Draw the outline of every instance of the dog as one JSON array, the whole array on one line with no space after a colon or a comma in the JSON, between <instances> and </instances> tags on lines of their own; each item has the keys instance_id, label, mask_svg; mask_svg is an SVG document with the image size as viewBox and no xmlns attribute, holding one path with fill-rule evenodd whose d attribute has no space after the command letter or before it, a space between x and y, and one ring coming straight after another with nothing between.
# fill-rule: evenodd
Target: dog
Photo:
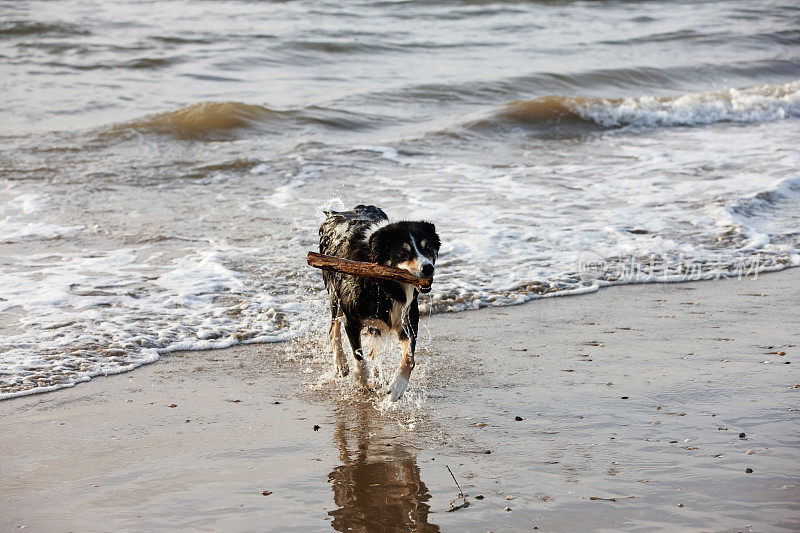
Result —
<instances>
[{"instance_id":1,"label":"dog","mask_svg":"<svg viewBox=\"0 0 800 533\"><path fill-rule=\"evenodd\" d=\"M402 360L386 393L394 401L398 400L406 390L415 364L414 357L419 321L418 290L414 285L397 282L367 279L336 272L323 271L323 279L330 298L331 321L330 334L335 369L340 377L348 374L348 367L342 344L341 330L343 326L353 352L356 384L367 389L364 356L361 343L361 331L367 327L372 333L397 335L402 349ZM400 268L420 277L432 280L441 243L433 223L422 221L404 221L390 222L384 210L371 205L358 205L350 211L325 211L326 218L320 227L320 253L357 261L372 262Z\"/></svg>"}]
</instances>

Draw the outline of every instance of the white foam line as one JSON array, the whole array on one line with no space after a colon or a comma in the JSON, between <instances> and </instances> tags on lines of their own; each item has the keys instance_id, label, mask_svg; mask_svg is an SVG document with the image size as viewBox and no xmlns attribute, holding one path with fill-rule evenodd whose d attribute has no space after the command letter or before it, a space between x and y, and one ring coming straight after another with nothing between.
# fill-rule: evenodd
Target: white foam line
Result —
<instances>
[{"instance_id":1,"label":"white foam line","mask_svg":"<svg viewBox=\"0 0 800 533\"><path fill-rule=\"evenodd\" d=\"M131 371L144 365L158 361L162 355L182 351L203 351L228 348L237 345L275 343L288 341L299 334L295 332L286 332L285 334L275 335L264 335L241 341L232 336L218 341L187 341L177 342L160 349L145 349L138 353L147 353L146 357L128 365L99 369L81 373L73 379L59 384L43 387L34 387L29 389L7 393L0 393L0 401L13 398L54 391L65 388L70 388L80 383L87 382L96 377L120 374Z\"/></svg>"},{"instance_id":2,"label":"white foam line","mask_svg":"<svg viewBox=\"0 0 800 533\"><path fill-rule=\"evenodd\" d=\"M721 122L758 122L775 121L794 116L800 116L800 80L780 86L766 85L749 89L731 89L724 93L703 93L686 95L675 98L659 98L648 96L633 98L625 98L618 101L602 100L591 100L583 104L576 105L574 110L584 119L593 121L605 127L632 126L688 126Z\"/></svg>"}]
</instances>

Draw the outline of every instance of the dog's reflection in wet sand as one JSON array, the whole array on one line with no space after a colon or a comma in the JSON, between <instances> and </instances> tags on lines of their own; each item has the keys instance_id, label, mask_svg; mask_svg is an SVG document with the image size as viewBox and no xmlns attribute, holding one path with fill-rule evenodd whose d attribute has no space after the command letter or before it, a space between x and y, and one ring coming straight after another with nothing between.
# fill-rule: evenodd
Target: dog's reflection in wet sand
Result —
<instances>
[{"instance_id":1,"label":"dog's reflection in wet sand","mask_svg":"<svg viewBox=\"0 0 800 533\"><path fill-rule=\"evenodd\" d=\"M371 419L380 417L367 405L357 407L358 411L349 418L340 411L334 438L339 449L341 463L329 475L337 509L328 513L333 517L332 526L336 531L412 531L439 532L439 527L428 522L430 493L421 479L415 455L392 438L381 434L381 424Z\"/></svg>"}]
</instances>

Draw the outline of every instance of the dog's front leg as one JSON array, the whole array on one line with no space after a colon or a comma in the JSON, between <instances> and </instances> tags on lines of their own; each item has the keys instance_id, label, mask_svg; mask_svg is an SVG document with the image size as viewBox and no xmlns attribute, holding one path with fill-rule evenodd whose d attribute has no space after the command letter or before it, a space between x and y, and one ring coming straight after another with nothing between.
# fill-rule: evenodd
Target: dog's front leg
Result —
<instances>
[{"instance_id":1,"label":"dog's front leg","mask_svg":"<svg viewBox=\"0 0 800 533\"><path fill-rule=\"evenodd\" d=\"M417 298L415 293L414 299L411 304L406 318L398 335L401 344L402 356L401 361L393 381L387 392L391 400L395 401L402 397L409 383L411 374L415 366L415 361L414 356L418 330L418 325L419 315Z\"/></svg>"},{"instance_id":2,"label":"dog's front leg","mask_svg":"<svg viewBox=\"0 0 800 533\"><path fill-rule=\"evenodd\" d=\"M351 319L345 316L344 321L345 330L352 349L355 361L354 370L354 376L357 385L362 388L367 388L366 363L363 355L361 343L361 333L362 325L360 321Z\"/></svg>"},{"instance_id":3,"label":"dog's front leg","mask_svg":"<svg viewBox=\"0 0 800 533\"><path fill-rule=\"evenodd\" d=\"M414 353L415 337L403 336L400 338L402 353L402 357L400 365L390 386L387 392L393 402L402 397L409 383L411 374L415 366Z\"/></svg>"}]
</instances>

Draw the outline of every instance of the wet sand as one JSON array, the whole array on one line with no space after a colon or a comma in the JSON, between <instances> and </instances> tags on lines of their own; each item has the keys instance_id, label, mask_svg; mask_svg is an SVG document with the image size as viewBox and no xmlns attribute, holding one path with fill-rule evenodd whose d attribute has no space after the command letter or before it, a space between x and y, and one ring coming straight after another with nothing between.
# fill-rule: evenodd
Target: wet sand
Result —
<instances>
[{"instance_id":1,"label":"wet sand","mask_svg":"<svg viewBox=\"0 0 800 533\"><path fill-rule=\"evenodd\" d=\"M378 409L374 402L351 393L348 383L326 378L328 362L315 341L239 347L225 350L174 354L130 373L96 379L70 389L0 402L0 480L0 530L63 531L162 530L389 531L618 530L791 531L800 523L800 444L798 440L800 325L800 268L743 280L613 287L590 295L539 300L520 306L434 316L423 320L419 365L406 398L392 409ZM459 493L445 465L451 468L471 505L447 513Z\"/></svg>"}]
</instances>

